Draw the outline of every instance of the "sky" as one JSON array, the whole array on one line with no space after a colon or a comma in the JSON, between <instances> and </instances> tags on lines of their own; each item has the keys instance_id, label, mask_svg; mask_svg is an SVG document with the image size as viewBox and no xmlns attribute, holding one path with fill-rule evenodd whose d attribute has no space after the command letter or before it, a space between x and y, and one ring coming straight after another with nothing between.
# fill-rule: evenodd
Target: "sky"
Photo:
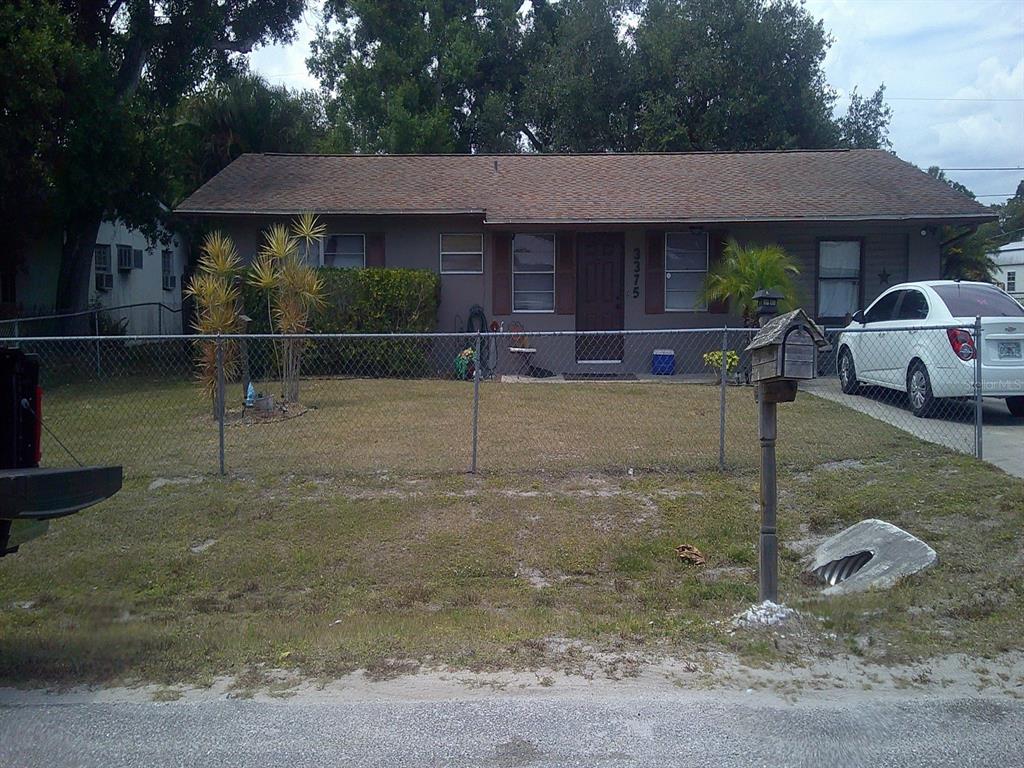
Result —
<instances>
[{"instance_id":1,"label":"sky","mask_svg":"<svg viewBox=\"0 0 1024 768\"><path fill-rule=\"evenodd\" d=\"M889 134L895 151L902 158L925 168L934 164L944 168L1024 168L1024 0L804 0L809 13L822 20L834 39L824 65L827 79L839 95L837 110L845 111L853 88L868 96L884 81L887 100L893 111ZM297 29L297 39L289 46L268 46L253 52L250 65L272 82L295 88L319 87L304 65L318 20L318 3L314 0ZM971 188L984 204L997 203L1012 195L1024 175L1024 170L998 171L948 170L947 175Z\"/></svg>"}]
</instances>

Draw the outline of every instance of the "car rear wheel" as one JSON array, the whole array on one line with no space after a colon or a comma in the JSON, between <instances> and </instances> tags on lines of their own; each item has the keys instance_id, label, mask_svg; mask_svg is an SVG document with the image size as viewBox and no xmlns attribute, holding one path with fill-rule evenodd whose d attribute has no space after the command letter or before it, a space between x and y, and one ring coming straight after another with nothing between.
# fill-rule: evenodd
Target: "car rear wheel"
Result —
<instances>
[{"instance_id":1,"label":"car rear wheel","mask_svg":"<svg viewBox=\"0 0 1024 768\"><path fill-rule=\"evenodd\" d=\"M856 376L856 370L852 354L849 349L845 347L841 350L838 365L838 372L842 391L846 394L856 394L859 390L859 383Z\"/></svg>"},{"instance_id":2,"label":"car rear wheel","mask_svg":"<svg viewBox=\"0 0 1024 768\"><path fill-rule=\"evenodd\" d=\"M1006 404L1011 414L1016 417L1024 417L1024 396L1015 396L1006 398Z\"/></svg>"},{"instance_id":3,"label":"car rear wheel","mask_svg":"<svg viewBox=\"0 0 1024 768\"><path fill-rule=\"evenodd\" d=\"M936 401L932 391L929 375L924 364L916 360L911 366L908 372L907 385L908 398L913 414L919 417L928 417L932 415L935 409Z\"/></svg>"}]
</instances>

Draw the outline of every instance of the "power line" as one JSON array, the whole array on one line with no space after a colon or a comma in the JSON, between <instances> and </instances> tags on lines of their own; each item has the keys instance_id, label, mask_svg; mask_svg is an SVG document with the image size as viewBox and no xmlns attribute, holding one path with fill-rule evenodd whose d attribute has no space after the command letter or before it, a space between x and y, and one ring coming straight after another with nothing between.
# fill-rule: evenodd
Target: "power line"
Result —
<instances>
[{"instance_id":1,"label":"power line","mask_svg":"<svg viewBox=\"0 0 1024 768\"><path fill-rule=\"evenodd\" d=\"M1011 103L1024 102L1024 98L1008 97L1005 98L1001 97L912 97L886 96L885 101L910 101L933 102L1002 102Z\"/></svg>"},{"instance_id":2,"label":"power line","mask_svg":"<svg viewBox=\"0 0 1024 768\"><path fill-rule=\"evenodd\" d=\"M1003 172L1008 171L1017 171L1024 170L1024 166L1017 166L1013 167L941 167L940 170L947 171L999 171Z\"/></svg>"},{"instance_id":3,"label":"power line","mask_svg":"<svg viewBox=\"0 0 1024 768\"><path fill-rule=\"evenodd\" d=\"M974 197L1008 197L1006 198L1012 197L1014 193L999 193L995 194L978 194Z\"/></svg>"}]
</instances>

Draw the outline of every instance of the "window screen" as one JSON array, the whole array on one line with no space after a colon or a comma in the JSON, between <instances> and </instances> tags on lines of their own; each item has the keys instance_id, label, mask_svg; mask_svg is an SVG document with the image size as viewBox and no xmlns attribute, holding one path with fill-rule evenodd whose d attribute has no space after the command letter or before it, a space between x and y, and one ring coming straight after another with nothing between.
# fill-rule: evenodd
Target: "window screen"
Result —
<instances>
[{"instance_id":1,"label":"window screen","mask_svg":"<svg viewBox=\"0 0 1024 768\"><path fill-rule=\"evenodd\" d=\"M553 234L516 234L513 238L513 312L554 312L555 252L555 238Z\"/></svg>"},{"instance_id":2,"label":"window screen","mask_svg":"<svg viewBox=\"0 0 1024 768\"><path fill-rule=\"evenodd\" d=\"M324 266L342 268L359 268L365 266L365 239L363 234L335 234L326 236L323 257Z\"/></svg>"},{"instance_id":3,"label":"window screen","mask_svg":"<svg viewBox=\"0 0 1024 768\"><path fill-rule=\"evenodd\" d=\"M817 313L819 317L841 318L856 311L860 302L860 273L861 247L859 241L822 241L819 245L818 280L818 302Z\"/></svg>"},{"instance_id":4,"label":"window screen","mask_svg":"<svg viewBox=\"0 0 1024 768\"><path fill-rule=\"evenodd\" d=\"M698 232L667 233L665 244L665 267L666 271L665 290L665 309L669 311L704 311L708 308L702 297L704 282L708 269L708 233Z\"/></svg>"}]
</instances>

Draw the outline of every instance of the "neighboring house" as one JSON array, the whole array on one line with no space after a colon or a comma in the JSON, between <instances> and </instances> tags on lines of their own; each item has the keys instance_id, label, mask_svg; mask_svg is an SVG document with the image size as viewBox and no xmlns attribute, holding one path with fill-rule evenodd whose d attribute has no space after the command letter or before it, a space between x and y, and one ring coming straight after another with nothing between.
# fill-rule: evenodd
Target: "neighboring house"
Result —
<instances>
[{"instance_id":1,"label":"neighboring house","mask_svg":"<svg viewBox=\"0 0 1024 768\"><path fill-rule=\"evenodd\" d=\"M90 283L90 303L112 308L107 315L112 322L122 323L128 332L134 334L177 334L182 332L181 292L187 252L181 236L172 236L170 242L164 244L160 238L151 243L141 231L116 220L101 224L94 250L92 277Z\"/></svg>"},{"instance_id":2,"label":"neighboring house","mask_svg":"<svg viewBox=\"0 0 1024 768\"><path fill-rule=\"evenodd\" d=\"M98 233L89 281L89 303L109 309L104 314L104 327L117 326L132 334L180 333L182 329L181 284L187 256L187 249L181 237L174 234L166 244L159 238L153 243L141 231L116 220L102 222ZM61 325L56 320L31 320L33 316L54 314L61 253L61 242L55 235L38 243L29 252L20 268L2 277L4 316L8 318L18 317L19 335L61 333ZM5 322L0 335L11 335L13 322Z\"/></svg>"},{"instance_id":3,"label":"neighboring house","mask_svg":"<svg viewBox=\"0 0 1024 768\"><path fill-rule=\"evenodd\" d=\"M779 243L797 260L803 306L821 322L834 326L894 283L940 276L939 229L946 224L977 224L995 218L989 210L889 153L875 149L738 153L388 156L243 155L184 201L176 211L231 235L243 256L251 259L267 226L306 210L319 214L327 229L318 258L321 264L349 267L412 267L441 272L440 331L461 330L473 304L482 305L489 320L521 323L527 330L604 330L716 327L741 323L723 307L702 305L699 290L730 236L744 243ZM582 371L592 364L642 366L650 344L634 337L614 337L605 345L581 345L559 351Z\"/></svg>"},{"instance_id":4,"label":"neighboring house","mask_svg":"<svg viewBox=\"0 0 1024 768\"><path fill-rule=\"evenodd\" d=\"M1024 302L1024 240L1004 244L992 255L997 267L995 274L995 282L1008 293L1019 301Z\"/></svg>"}]
</instances>

